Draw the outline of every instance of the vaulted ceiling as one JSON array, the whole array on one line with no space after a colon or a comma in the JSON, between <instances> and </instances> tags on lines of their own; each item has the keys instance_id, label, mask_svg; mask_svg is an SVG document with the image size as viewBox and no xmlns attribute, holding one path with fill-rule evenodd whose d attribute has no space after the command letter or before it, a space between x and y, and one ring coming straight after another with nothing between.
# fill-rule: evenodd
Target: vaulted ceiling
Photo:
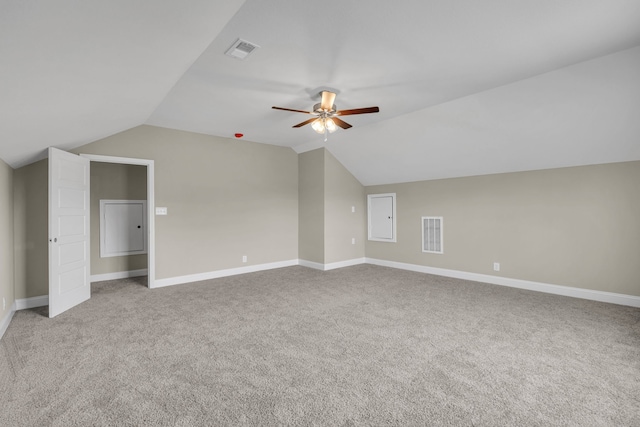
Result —
<instances>
[{"instance_id":1,"label":"vaulted ceiling","mask_svg":"<svg viewBox=\"0 0 640 427\"><path fill-rule=\"evenodd\" d=\"M640 0L545 0L526 2L507 0L300 1L292 0L108 0L0 0L0 157L15 168L43 157L46 146L70 149L144 123L231 138L239 131L245 140L290 147L299 152L325 146L365 185L613 162L640 159ZM355 127L330 134L327 142L309 127L291 128L309 116L270 109L272 105L308 111L319 100L318 91L327 87L336 89L338 109L379 106L381 113L344 117ZM261 46L243 61L223 54L239 37Z\"/></svg>"}]
</instances>

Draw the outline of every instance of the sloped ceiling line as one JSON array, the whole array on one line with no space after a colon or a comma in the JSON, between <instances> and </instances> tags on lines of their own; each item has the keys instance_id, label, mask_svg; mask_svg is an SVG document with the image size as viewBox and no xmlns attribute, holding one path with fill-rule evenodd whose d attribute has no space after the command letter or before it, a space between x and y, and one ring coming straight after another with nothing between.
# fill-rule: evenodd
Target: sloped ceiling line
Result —
<instances>
[{"instance_id":1,"label":"sloped ceiling line","mask_svg":"<svg viewBox=\"0 0 640 427\"><path fill-rule=\"evenodd\" d=\"M70 149L144 123L229 138L240 131L248 141L291 147L298 152L325 146L365 185L631 160L640 160L637 121L625 119L629 111L638 112L640 81L640 0L545 0L526 3L507 0L472 1L408 0L399 3L371 0L364 9L356 2L325 0L323 8L342 12L319 19L316 2L241 0L175 0L109 1L35 0L30 2L7 1L0 4L0 82L3 91L0 100L0 156L14 168L35 161L48 146ZM354 116L351 129L334 132L327 142L307 128L291 129L302 118L270 109L274 105L310 110L322 86L339 89L336 104L342 109L379 105L379 114ZM238 37L262 46L243 62L223 54Z\"/></svg>"}]
</instances>

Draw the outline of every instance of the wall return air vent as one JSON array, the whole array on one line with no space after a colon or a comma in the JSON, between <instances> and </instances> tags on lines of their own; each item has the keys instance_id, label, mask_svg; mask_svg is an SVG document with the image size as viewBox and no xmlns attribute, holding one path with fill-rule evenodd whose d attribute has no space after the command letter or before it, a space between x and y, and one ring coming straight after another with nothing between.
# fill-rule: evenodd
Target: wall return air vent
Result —
<instances>
[{"instance_id":1,"label":"wall return air vent","mask_svg":"<svg viewBox=\"0 0 640 427\"><path fill-rule=\"evenodd\" d=\"M237 39L229 49L225 53L226 55L242 60L246 59L255 49L260 47L260 46L242 39Z\"/></svg>"},{"instance_id":2,"label":"wall return air vent","mask_svg":"<svg viewBox=\"0 0 640 427\"><path fill-rule=\"evenodd\" d=\"M422 252L443 254L443 217L430 217L424 216L422 219Z\"/></svg>"}]
</instances>

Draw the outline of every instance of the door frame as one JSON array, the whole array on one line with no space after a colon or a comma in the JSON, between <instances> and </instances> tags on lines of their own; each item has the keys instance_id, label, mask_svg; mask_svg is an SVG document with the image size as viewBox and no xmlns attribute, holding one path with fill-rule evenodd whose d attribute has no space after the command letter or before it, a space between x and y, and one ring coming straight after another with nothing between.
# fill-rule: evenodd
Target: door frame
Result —
<instances>
[{"instance_id":1,"label":"door frame","mask_svg":"<svg viewBox=\"0 0 640 427\"><path fill-rule=\"evenodd\" d=\"M112 163L136 165L142 165L147 167L147 210L148 240L147 262L148 278L148 288L155 288L155 217L154 174L154 160L133 158L86 154L80 154L80 156L86 158L92 162Z\"/></svg>"}]
</instances>

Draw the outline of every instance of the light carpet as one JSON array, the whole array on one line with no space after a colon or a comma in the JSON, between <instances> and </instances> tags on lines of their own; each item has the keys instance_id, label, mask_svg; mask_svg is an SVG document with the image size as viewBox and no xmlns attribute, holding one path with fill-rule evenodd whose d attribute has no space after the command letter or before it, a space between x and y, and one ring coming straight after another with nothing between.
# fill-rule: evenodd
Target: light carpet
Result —
<instances>
[{"instance_id":1,"label":"light carpet","mask_svg":"<svg viewBox=\"0 0 640 427\"><path fill-rule=\"evenodd\" d=\"M369 265L362 265L324 272L297 266L151 290L139 279L126 279L92 284L92 299L50 320L46 316L46 308L18 311L0 343L0 426L120 426L271 425L598 426L640 426L640 309L546 294Z\"/></svg>"}]
</instances>

